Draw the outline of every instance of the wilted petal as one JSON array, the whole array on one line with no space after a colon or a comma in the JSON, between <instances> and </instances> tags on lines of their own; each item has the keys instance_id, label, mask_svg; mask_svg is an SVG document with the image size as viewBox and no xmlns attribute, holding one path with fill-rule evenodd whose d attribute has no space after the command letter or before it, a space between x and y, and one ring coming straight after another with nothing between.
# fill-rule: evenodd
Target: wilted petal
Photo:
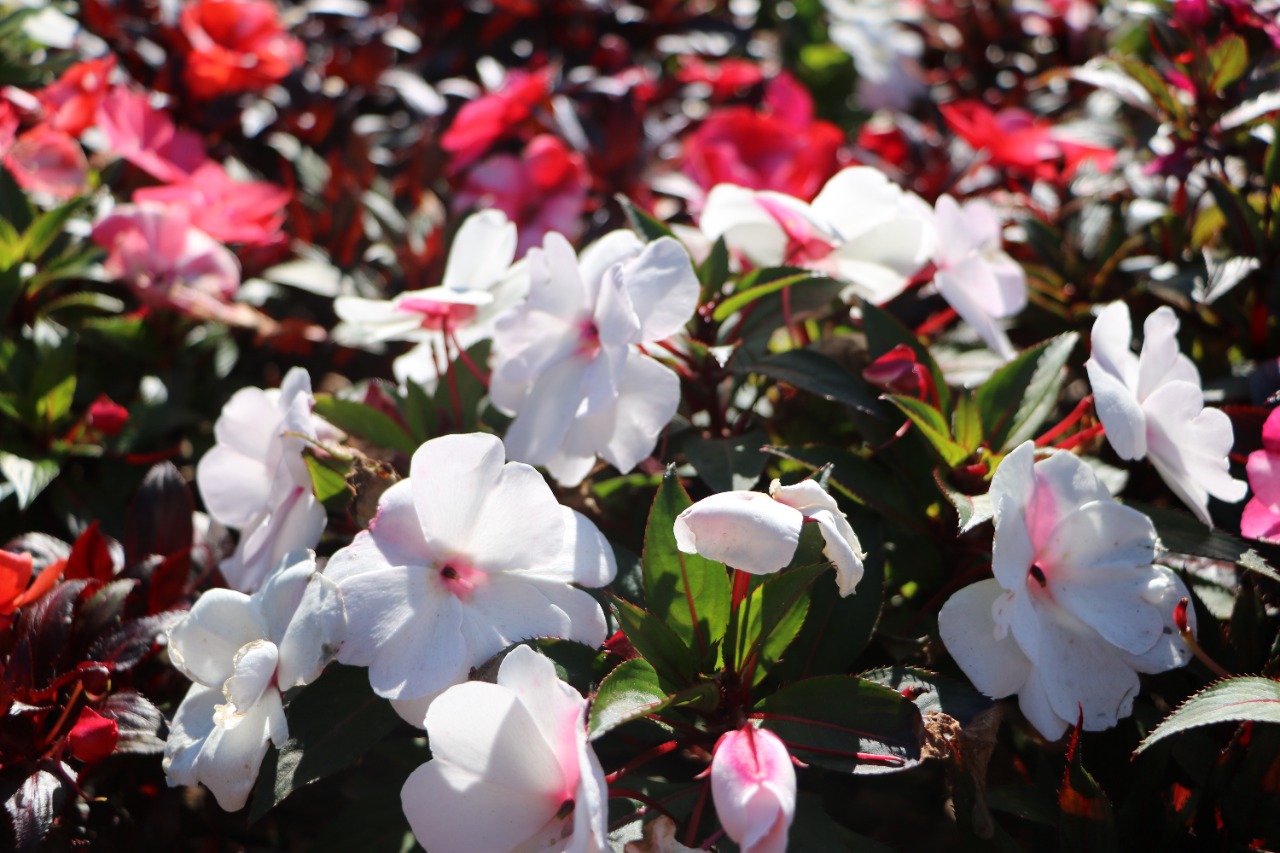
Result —
<instances>
[{"instance_id":1,"label":"wilted petal","mask_svg":"<svg viewBox=\"0 0 1280 853\"><path fill-rule=\"evenodd\" d=\"M202 594L184 619L169 631L170 656L175 666L193 680L207 686L220 688L233 673L233 660L240 649L248 643L268 637L268 627L260 612L245 594L227 589L211 589Z\"/></svg>"},{"instance_id":2,"label":"wilted petal","mask_svg":"<svg viewBox=\"0 0 1280 853\"><path fill-rule=\"evenodd\" d=\"M274 643L264 640L254 640L241 648L232 660L234 674L224 683L223 694L229 706L229 713L240 715L246 714L258 701L273 679L280 652Z\"/></svg>"}]
</instances>

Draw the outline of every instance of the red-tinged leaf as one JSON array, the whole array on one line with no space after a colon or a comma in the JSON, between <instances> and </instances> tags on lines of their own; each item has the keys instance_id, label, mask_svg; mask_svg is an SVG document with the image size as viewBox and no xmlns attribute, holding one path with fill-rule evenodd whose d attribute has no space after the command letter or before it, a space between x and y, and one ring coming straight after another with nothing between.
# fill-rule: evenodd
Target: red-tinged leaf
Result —
<instances>
[{"instance_id":1,"label":"red-tinged leaf","mask_svg":"<svg viewBox=\"0 0 1280 853\"><path fill-rule=\"evenodd\" d=\"M1080 743L1083 714L1081 720L1073 730L1067 752L1067 766L1058 798L1060 814L1060 839L1063 851L1119 851L1111 804L1105 794L1082 765Z\"/></svg>"},{"instance_id":2,"label":"red-tinged leaf","mask_svg":"<svg viewBox=\"0 0 1280 853\"><path fill-rule=\"evenodd\" d=\"M1142 742L1134 753L1139 754L1160 740L1188 729L1225 722L1257 722L1280 723L1280 681L1260 676L1242 676L1222 680L1204 689L1187 700L1162 721Z\"/></svg>"},{"instance_id":3,"label":"red-tinged leaf","mask_svg":"<svg viewBox=\"0 0 1280 853\"><path fill-rule=\"evenodd\" d=\"M7 769L0 781L0 795L5 796L4 805L12 830L15 853L32 853L40 849L63 806L67 796L66 784L60 775L42 766L33 772L26 766L20 765ZM62 769L70 779L74 772L64 765Z\"/></svg>"},{"instance_id":4,"label":"red-tinged leaf","mask_svg":"<svg viewBox=\"0 0 1280 853\"><path fill-rule=\"evenodd\" d=\"M114 720L117 725L118 739L116 752L146 754L163 752L168 730L164 715L145 697L134 691L124 690L110 694L99 704L98 709L101 714Z\"/></svg>"},{"instance_id":5,"label":"red-tinged leaf","mask_svg":"<svg viewBox=\"0 0 1280 853\"><path fill-rule=\"evenodd\" d=\"M614 613L619 625L633 646L665 680L677 685L691 684L696 672L692 654L681 638L664 622L652 614L616 596L613 601Z\"/></svg>"},{"instance_id":6,"label":"red-tinged leaf","mask_svg":"<svg viewBox=\"0 0 1280 853\"><path fill-rule=\"evenodd\" d=\"M118 672L129 669L151 653L159 637L184 614L175 612L168 612L125 622L102 636L91 645L88 652L90 659L103 664Z\"/></svg>"},{"instance_id":7,"label":"red-tinged leaf","mask_svg":"<svg viewBox=\"0 0 1280 853\"><path fill-rule=\"evenodd\" d=\"M148 598L147 613L154 614L170 609L186 596L189 582L191 578L191 554L189 549L169 554L152 569L148 583Z\"/></svg>"},{"instance_id":8,"label":"red-tinged leaf","mask_svg":"<svg viewBox=\"0 0 1280 853\"><path fill-rule=\"evenodd\" d=\"M83 580L61 582L47 594L22 611L17 642L8 662L6 678L12 688L32 689L45 687L61 673L61 660L71 637L72 618L80 595L91 582Z\"/></svg>"},{"instance_id":9,"label":"red-tinged leaf","mask_svg":"<svg viewBox=\"0 0 1280 853\"><path fill-rule=\"evenodd\" d=\"M73 544L63 576L68 580L83 579L106 581L111 580L115 573L115 566L105 536L101 533L99 522L95 520L80 535Z\"/></svg>"},{"instance_id":10,"label":"red-tinged leaf","mask_svg":"<svg viewBox=\"0 0 1280 853\"><path fill-rule=\"evenodd\" d=\"M162 462L152 467L140 485L131 502L125 526L124 545L126 564L133 564L152 554L164 556L189 552L193 543L193 526L194 500L189 489L177 468L170 462Z\"/></svg>"}]
</instances>

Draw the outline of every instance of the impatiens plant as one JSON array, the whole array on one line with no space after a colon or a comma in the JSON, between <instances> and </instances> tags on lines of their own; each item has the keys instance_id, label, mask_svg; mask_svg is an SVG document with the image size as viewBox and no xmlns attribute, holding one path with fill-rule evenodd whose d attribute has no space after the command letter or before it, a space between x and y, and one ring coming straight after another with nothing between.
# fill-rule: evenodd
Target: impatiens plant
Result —
<instances>
[{"instance_id":1,"label":"impatiens plant","mask_svg":"<svg viewBox=\"0 0 1280 853\"><path fill-rule=\"evenodd\" d=\"M757 3L192 0L182 3L23 0L0 11L0 848L444 851L1223 850L1275 848L1280 666L1279 322L1280 40L1276 1L766 0Z\"/></svg>"}]
</instances>

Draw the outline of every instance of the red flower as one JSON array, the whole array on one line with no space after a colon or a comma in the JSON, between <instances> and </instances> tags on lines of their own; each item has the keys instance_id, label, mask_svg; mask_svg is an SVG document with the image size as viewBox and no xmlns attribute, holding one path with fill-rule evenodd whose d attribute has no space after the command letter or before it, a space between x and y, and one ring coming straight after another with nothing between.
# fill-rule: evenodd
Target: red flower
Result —
<instances>
[{"instance_id":1,"label":"red flower","mask_svg":"<svg viewBox=\"0 0 1280 853\"><path fill-rule=\"evenodd\" d=\"M212 98L245 91L259 92L284 78L304 60L305 49L302 43L287 33L281 25L276 5L265 0L199 0L184 7L180 19L180 27L192 50L187 56L183 79L192 95L198 98Z\"/></svg>"},{"instance_id":2,"label":"red flower","mask_svg":"<svg viewBox=\"0 0 1280 853\"><path fill-rule=\"evenodd\" d=\"M33 557L26 553L16 553L0 550L0 627L5 627L12 621L14 613L21 607L39 598L55 584L65 567L65 561L56 562L47 567L30 584L33 566Z\"/></svg>"},{"instance_id":3,"label":"red flower","mask_svg":"<svg viewBox=\"0 0 1280 853\"><path fill-rule=\"evenodd\" d=\"M116 720L99 714L90 707L84 706L76 723L67 737L67 744L73 756L82 762L93 763L104 759L114 751L118 740L118 724Z\"/></svg>"},{"instance_id":4,"label":"red flower","mask_svg":"<svg viewBox=\"0 0 1280 853\"><path fill-rule=\"evenodd\" d=\"M66 133L41 124L14 138L17 121L6 109L8 104L0 104L0 157L18 185L28 191L45 193L59 199L70 199L80 194L85 188L88 166L83 150L77 141Z\"/></svg>"},{"instance_id":5,"label":"red flower","mask_svg":"<svg viewBox=\"0 0 1280 853\"><path fill-rule=\"evenodd\" d=\"M190 223L222 243L266 244L276 238L285 219L285 209L290 199L289 191L268 182L238 182L232 179L221 165L213 161L207 161L177 183L136 190L133 197L135 203L156 202L169 206L182 206L190 212Z\"/></svg>"},{"instance_id":6,"label":"red flower","mask_svg":"<svg viewBox=\"0 0 1280 853\"><path fill-rule=\"evenodd\" d=\"M454 210L458 212L471 208L497 208L517 225L519 235L516 256L521 257L529 247L540 245L546 232L557 231L572 240L580 234L590 178L583 155L571 150L559 137L540 135L531 140L520 155L500 154L485 159L466 174L454 198Z\"/></svg>"},{"instance_id":7,"label":"red flower","mask_svg":"<svg viewBox=\"0 0 1280 853\"><path fill-rule=\"evenodd\" d=\"M146 94L132 92L123 87L115 87L100 103L97 118L98 125L105 135L112 151L161 181L176 182L184 180L207 160L202 139L192 132L176 129L168 114L150 105Z\"/></svg>"},{"instance_id":8,"label":"red flower","mask_svg":"<svg viewBox=\"0 0 1280 853\"><path fill-rule=\"evenodd\" d=\"M511 134L532 117L535 109L548 99L550 92L550 70L544 69L533 73L515 70L509 73L500 89L469 102L462 107L441 139L441 148L453 156L452 168L462 169L484 154L499 140Z\"/></svg>"},{"instance_id":9,"label":"red flower","mask_svg":"<svg viewBox=\"0 0 1280 853\"><path fill-rule=\"evenodd\" d=\"M748 60L731 58L715 63L708 63L696 56L683 58L676 76L679 81L686 84L699 83L708 85L711 89L711 99L716 101L723 100L742 95L745 91L763 82L765 78L763 72L758 64Z\"/></svg>"},{"instance_id":10,"label":"red flower","mask_svg":"<svg viewBox=\"0 0 1280 853\"><path fill-rule=\"evenodd\" d=\"M1049 123L1038 119L1026 110L1008 108L996 112L977 101L964 101L939 105L946 122L974 149L984 153L992 165L1038 180L1052 181L1069 178L1082 162L1093 161L1100 170L1108 170L1115 159L1115 151L1073 140Z\"/></svg>"},{"instance_id":11,"label":"red flower","mask_svg":"<svg viewBox=\"0 0 1280 853\"><path fill-rule=\"evenodd\" d=\"M714 111L685 142L683 169L705 191L720 183L729 183L755 190L772 190L810 201L823 185L841 167L840 150L845 137L836 125L814 119L812 100L806 89L784 72L769 83L762 112L742 105Z\"/></svg>"},{"instance_id":12,"label":"red flower","mask_svg":"<svg viewBox=\"0 0 1280 853\"><path fill-rule=\"evenodd\" d=\"M105 436L117 436L127 423L129 415L127 409L111 400L106 394L100 394L89 407L88 414L89 425Z\"/></svg>"},{"instance_id":13,"label":"red flower","mask_svg":"<svg viewBox=\"0 0 1280 853\"><path fill-rule=\"evenodd\" d=\"M98 107L108 89L108 80L117 60L112 53L102 58L82 62L68 68L59 79L39 92L38 97L45 114L44 123L51 128L77 137L95 123Z\"/></svg>"}]
</instances>

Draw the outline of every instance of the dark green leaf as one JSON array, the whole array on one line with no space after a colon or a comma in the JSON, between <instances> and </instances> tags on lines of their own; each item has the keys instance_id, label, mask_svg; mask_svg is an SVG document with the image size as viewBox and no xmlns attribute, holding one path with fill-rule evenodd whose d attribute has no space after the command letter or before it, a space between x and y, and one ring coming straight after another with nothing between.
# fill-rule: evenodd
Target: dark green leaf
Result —
<instances>
[{"instance_id":1,"label":"dark green leaf","mask_svg":"<svg viewBox=\"0 0 1280 853\"><path fill-rule=\"evenodd\" d=\"M988 444L995 451L1010 449L1033 437L1056 405L1066 375L1063 369L1078 340L1078 333L1070 332L1041 343L1025 351L1012 361L995 372L976 392L975 399Z\"/></svg>"},{"instance_id":2,"label":"dark green leaf","mask_svg":"<svg viewBox=\"0 0 1280 853\"><path fill-rule=\"evenodd\" d=\"M1058 798L1060 817L1059 831L1060 849L1067 853L1085 850L1103 853L1119 850L1111 805L1105 794L1082 765L1079 740L1080 732L1078 726L1073 732L1068 749L1068 764Z\"/></svg>"},{"instance_id":3,"label":"dark green leaf","mask_svg":"<svg viewBox=\"0 0 1280 853\"><path fill-rule=\"evenodd\" d=\"M89 202L89 197L80 197L71 200L39 216L25 231L23 238L26 259L34 261L40 259L64 230L66 223Z\"/></svg>"},{"instance_id":4,"label":"dark green leaf","mask_svg":"<svg viewBox=\"0 0 1280 853\"><path fill-rule=\"evenodd\" d=\"M315 413L344 431L361 437L382 448L400 451L410 456L418 447L403 428L386 414L365 404L350 400L346 400L322 394L316 396Z\"/></svg>"},{"instance_id":5,"label":"dark green leaf","mask_svg":"<svg viewBox=\"0 0 1280 853\"><path fill-rule=\"evenodd\" d=\"M720 292L729 276L729 254L723 237L717 239L707 257L699 267L697 272L702 287L703 301Z\"/></svg>"},{"instance_id":6,"label":"dark green leaf","mask_svg":"<svg viewBox=\"0 0 1280 853\"><path fill-rule=\"evenodd\" d=\"M802 566L772 575L756 588L741 606L738 615L735 669L746 676L749 672L751 684L758 684L783 656L803 626L809 607L809 589L819 577L831 571L829 562Z\"/></svg>"},{"instance_id":7,"label":"dark green leaf","mask_svg":"<svg viewBox=\"0 0 1280 853\"><path fill-rule=\"evenodd\" d=\"M790 268L770 268L753 278L754 284L739 290L727 298L716 307L712 316L715 321L722 322L734 314L765 296L799 285L810 283L828 283L830 278L807 271L798 272Z\"/></svg>"},{"instance_id":8,"label":"dark green leaf","mask_svg":"<svg viewBox=\"0 0 1280 853\"><path fill-rule=\"evenodd\" d=\"M662 678L673 684L682 686L692 683L695 673L693 654L677 634L660 619L620 598L613 599L614 614L622 630L635 649L649 662Z\"/></svg>"},{"instance_id":9,"label":"dark green leaf","mask_svg":"<svg viewBox=\"0 0 1280 853\"><path fill-rule=\"evenodd\" d=\"M877 395L862 382L830 358L814 350L804 349L774 354L755 361L746 355L734 358L730 364L734 372L741 374L757 373L765 375L830 400L848 405L868 414L882 418L886 415Z\"/></svg>"},{"instance_id":10,"label":"dark green leaf","mask_svg":"<svg viewBox=\"0 0 1280 853\"><path fill-rule=\"evenodd\" d=\"M661 685L661 680L654 668L644 659L631 659L620 664L602 682L591 707L588 726L589 737L593 740L618 727L673 706L692 706L707 710L713 709L719 702L719 688L712 681L704 681L678 693L670 694Z\"/></svg>"},{"instance_id":11,"label":"dark green leaf","mask_svg":"<svg viewBox=\"0 0 1280 853\"><path fill-rule=\"evenodd\" d=\"M724 566L696 555L682 553L676 546L673 524L677 515L692 504L673 468L669 468L657 492L648 517L642 559L645 599L651 613L665 624L696 657L698 669L714 667L716 650L728 625L731 591L730 580Z\"/></svg>"},{"instance_id":12,"label":"dark green leaf","mask_svg":"<svg viewBox=\"0 0 1280 853\"><path fill-rule=\"evenodd\" d=\"M479 405L487 391L486 386L462 357L457 357L450 365L446 375L439 380L435 391L434 404L438 421L442 413L449 413L451 431L458 432L473 431L477 429L479 420ZM488 363L491 341L485 340L476 344L466 351L466 357L477 370L483 370ZM459 413L462 420L456 419Z\"/></svg>"},{"instance_id":13,"label":"dark green leaf","mask_svg":"<svg viewBox=\"0 0 1280 853\"><path fill-rule=\"evenodd\" d=\"M1244 540L1223 530L1207 528L1197 519L1185 512L1128 501L1130 506L1146 514L1155 525L1162 547L1171 552L1231 562L1279 583L1280 574L1271 564L1280 552L1275 546Z\"/></svg>"},{"instance_id":14,"label":"dark green leaf","mask_svg":"<svg viewBox=\"0 0 1280 853\"><path fill-rule=\"evenodd\" d=\"M957 399L955 410L952 416L952 431L956 442L966 453L971 454L976 451L982 442L984 433L984 426L980 417L978 408L973 398L967 394L961 394Z\"/></svg>"},{"instance_id":15,"label":"dark green leaf","mask_svg":"<svg viewBox=\"0 0 1280 853\"><path fill-rule=\"evenodd\" d=\"M814 678L790 684L757 704L752 715L763 720L762 724L780 737L794 756L802 761L830 769L861 774L896 772L919 763L923 730L920 715L914 704L893 690L866 680L850 676L833 675Z\"/></svg>"},{"instance_id":16,"label":"dark green leaf","mask_svg":"<svg viewBox=\"0 0 1280 853\"><path fill-rule=\"evenodd\" d=\"M945 713L962 724L967 724L972 718L993 705L992 700L980 693L967 683L915 667L898 666L875 669L861 674L862 678L885 686L911 699L922 715L933 712Z\"/></svg>"},{"instance_id":17,"label":"dark green leaf","mask_svg":"<svg viewBox=\"0 0 1280 853\"><path fill-rule=\"evenodd\" d=\"M1237 241L1232 245L1237 249L1236 253L1254 255L1261 251L1263 246L1261 224L1258 214L1240 191L1229 183L1219 178L1209 178L1208 187L1217 205L1221 210L1229 224L1229 232L1234 235Z\"/></svg>"},{"instance_id":18,"label":"dark green leaf","mask_svg":"<svg viewBox=\"0 0 1280 853\"><path fill-rule=\"evenodd\" d=\"M957 512L959 532L965 533L993 517L994 507L989 494L975 495L967 495L955 489L947 482L945 472L940 469L935 472L935 481Z\"/></svg>"},{"instance_id":19,"label":"dark green leaf","mask_svg":"<svg viewBox=\"0 0 1280 853\"><path fill-rule=\"evenodd\" d=\"M623 209L632 228L646 241L652 241L665 237L675 238L668 226L636 206L624 196L618 195L617 200Z\"/></svg>"},{"instance_id":20,"label":"dark green leaf","mask_svg":"<svg viewBox=\"0 0 1280 853\"><path fill-rule=\"evenodd\" d=\"M911 421L948 466L955 467L969 457L970 453L951 438L950 431L942 413L924 401L911 397L896 395L886 395L887 399L898 407Z\"/></svg>"},{"instance_id":21,"label":"dark green leaf","mask_svg":"<svg viewBox=\"0 0 1280 853\"><path fill-rule=\"evenodd\" d=\"M1226 722L1242 722L1249 721L1280 724L1280 681L1260 676L1240 676L1222 680L1199 692L1187 700L1162 721L1142 742L1135 751L1136 756L1160 740L1192 728Z\"/></svg>"},{"instance_id":22,"label":"dark green leaf","mask_svg":"<svg viewBox=\"0 0 1280 853\"><path fill-rule=\"evenodd\" d=\"M762 430L755 430L741 435L719 439L692 438L683 444L683 452L705 483L717 492L736 490L750 490L757 482L764 468L768 457L760 448L767 442L769 436Z\"/></svg>"},{"instance_id":23,"label":"dark green leaf","mask_svg":"<svg viewBox=\"0 0 1280 853\"><path fill-rule=\"evenodd\" d=\"M433 399L427 395L422 386L411 380L405 382L405 395L403 408L406 421L415 440L424 442L437 435L438 427L438 417Z\"/></svg>"}]
</instances>

